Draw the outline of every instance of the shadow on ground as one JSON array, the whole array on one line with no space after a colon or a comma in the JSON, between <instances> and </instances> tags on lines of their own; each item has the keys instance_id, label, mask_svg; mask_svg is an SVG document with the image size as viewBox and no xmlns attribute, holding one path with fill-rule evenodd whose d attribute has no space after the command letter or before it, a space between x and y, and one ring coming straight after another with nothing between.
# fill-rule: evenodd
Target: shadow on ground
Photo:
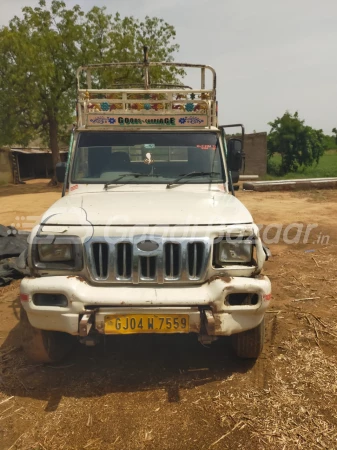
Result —
<instances>
[{"instance_id":1,"label":"shadow on ground","mask_svg":"<svg viewBox=\"0 0 337 450\"><path fill-rule=\"evenodd\" d=\"M138 335L106 337L97 347L86 347L78 343L67 358L62 363L50 365L34 365L27 360L20 346L20 327L18 323L10 333L0 349L0 354L2 359L0 384L2 392L8 396L23 397L48 401L46 411L56 410L62 397L88 398L102 396L114 392L129 392L148 391L161 389L166 391L168 402L180 402L180 389L190 389L215 381L224 380L236 372L245 372L253 368L254 362L250 361L237 360L232 353L229 338L224 338L207 347L200 345L195 335ZM12 306L17 315L18 304L16 300Z\"/></svg>"}]
</instances>

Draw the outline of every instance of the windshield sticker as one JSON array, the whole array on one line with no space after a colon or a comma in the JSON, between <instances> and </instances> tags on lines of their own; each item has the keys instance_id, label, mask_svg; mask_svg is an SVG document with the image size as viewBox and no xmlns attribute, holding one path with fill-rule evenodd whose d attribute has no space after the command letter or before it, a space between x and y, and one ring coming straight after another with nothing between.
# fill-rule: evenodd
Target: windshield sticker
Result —
<instances>
[{"instance_id":1,"label":"windshield sticker","mask_svg":"<svg viewBox=\"0 0 337 450\"><path fill-rule=\"evenodd\" d=\"M216 145L197 145L196 147L201 149L204 150L216 150Z\"/></svg>"},{"instance_id":2,"label":"windshield sticker","mask_svg":"<svg viewBox=\"0 0 337 450\"><path fill-rule=\"evenodd\" d=\"M151 149L155 148L155 144L144 144L144 148L147 149Z\"/></svg>"},{"instance_id":3,"label":"windshield sticker","mask_svg":"<svg viewBox=\"0 0 337 450\"><path fill-rule=\"evenodd\" d=\"M152 126L177 127L204 127L208 126L208 119L207 115L190 115L192 116L180 115L171 116L139 115L134 114L126 115L115 115L117 116L108 115L88 114L88 120L87 124L90 126L107 126L111 127L140 126Z\"/></svg>"}]
</instances>

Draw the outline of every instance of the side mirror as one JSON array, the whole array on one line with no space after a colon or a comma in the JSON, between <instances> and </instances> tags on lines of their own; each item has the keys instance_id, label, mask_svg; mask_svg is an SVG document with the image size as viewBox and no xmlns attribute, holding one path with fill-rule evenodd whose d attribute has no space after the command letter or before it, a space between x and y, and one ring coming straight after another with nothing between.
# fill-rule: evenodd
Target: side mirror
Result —
<instances>
[{"instance_id":1,"label":"side mirror","mask_svg":"<svg viewBox=\"0 0 337 450\"><path fill-rule=\"evenodd\" d=\"M228 169L233 172L237 172L241 170L242 166L243 157L242 146L242 141L239 139L233 138L228 140L227 146L228 150L227 161Z\"/></svg>"},{"instance_id":2,"label":"side mirror","mask_svg":"<svg viewBox=\"0 0 337 450\"><path fill-rule=\"evenodd\" d=\"M67 163L65 162L61 162L56 164L56 177L58 182L63 183L65 180L66 169Z\"/></svg>"}]
</instances>

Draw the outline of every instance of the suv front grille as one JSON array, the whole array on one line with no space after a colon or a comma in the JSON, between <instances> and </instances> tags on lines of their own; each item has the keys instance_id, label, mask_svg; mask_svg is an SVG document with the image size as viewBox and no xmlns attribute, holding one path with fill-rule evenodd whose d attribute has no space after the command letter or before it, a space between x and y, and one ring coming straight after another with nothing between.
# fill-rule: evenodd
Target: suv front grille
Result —
<instances>
[{"instance_id":1,"label":"suv front grille","mask_svg":"<svg viewBox=\"0 0 337 450\"><path fill-rule=\"evenodd\" d=\"M140 267L141 277L144 278L148 279L153 280L155 279L156 271L156 257L154 256L150 256L144 257L146 256L142 256L138 259L140 259Z\"/></svg>"},{"instance_id":2,"label":"suv front grille","mask_svg":"<svg viewBox=\"0 0 337 450\"><path fill-rule=\"evenodd\" d=\"M151 250L144 249L140 244L144 242L144 237L136 237L129 240L123 240L116 238L109 238L109 242L102 242L102 238L93 238L94 242L85 244L90 275L94 281L108 283L155 283L159 284L179 282L184 283L204 281L211 253L211 243L209 239L175 239L172 243L169 238L156 237L148 239L154 243Z\"/></svg>"},{"instance_id":3,"label":"suv front grille","mask_svg":"<svg viewBox=\"0 0 337 450\"><path fill-rule=\"evenodd\" d=\"M174 243L166 243L164 247L165 269L165 274L166 278L172 280L178 277L181 270L181 248L180 244Z\"/></svg>"},{"instance_id":4,"label":"suv front grille","mask_svg":"<svg viewBox=\"0 0 337 450\"><path fill-rule=\"evenodd\" d=\"M204 254L204 244L201 242L194 242L188 244L188 271L191 278L196 279L200 278L200 273L201 273Z\"/></svg>"},{"instance_id":5,"label":"suv front grille","mask_svg":"<svg viewBox=\"0 0 337 450\"><path fill-rule=\"evenodd\" d=\"M123 280L131 278L132 268L132 247L130 243L120 243L116 245L117 249L117 276Z\"/></svg>"},{"instance_id":6,"label":"suv front grille","mask_svg":"<svg viewBox=\"0 0 337 450\"><path fill-rule=\"evenodd\" d=\"M109 247L107 243L97 243L92 243L92 247L94 266L94 271L96 279L106 279L108 275L108 269L109 263L108 265L109 255Z\"/></svg>"}]
</instances>

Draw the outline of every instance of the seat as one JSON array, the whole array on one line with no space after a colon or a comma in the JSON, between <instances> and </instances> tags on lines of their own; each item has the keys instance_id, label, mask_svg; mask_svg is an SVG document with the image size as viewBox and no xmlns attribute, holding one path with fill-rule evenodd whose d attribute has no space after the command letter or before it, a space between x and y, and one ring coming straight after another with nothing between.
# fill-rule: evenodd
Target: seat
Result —
<instances>
[{"instance_id":1,"label":"seat","mask_svg":"<svg viewBox=\"0 0 337 450\"><path fill-rule=\"evenodd\" d=\"M109 165L109 170L112 171L116 172L125 171L132 171L130 158L128 154L125 152L115 152L111 154Z\"/></svg>"}]
</instances>

